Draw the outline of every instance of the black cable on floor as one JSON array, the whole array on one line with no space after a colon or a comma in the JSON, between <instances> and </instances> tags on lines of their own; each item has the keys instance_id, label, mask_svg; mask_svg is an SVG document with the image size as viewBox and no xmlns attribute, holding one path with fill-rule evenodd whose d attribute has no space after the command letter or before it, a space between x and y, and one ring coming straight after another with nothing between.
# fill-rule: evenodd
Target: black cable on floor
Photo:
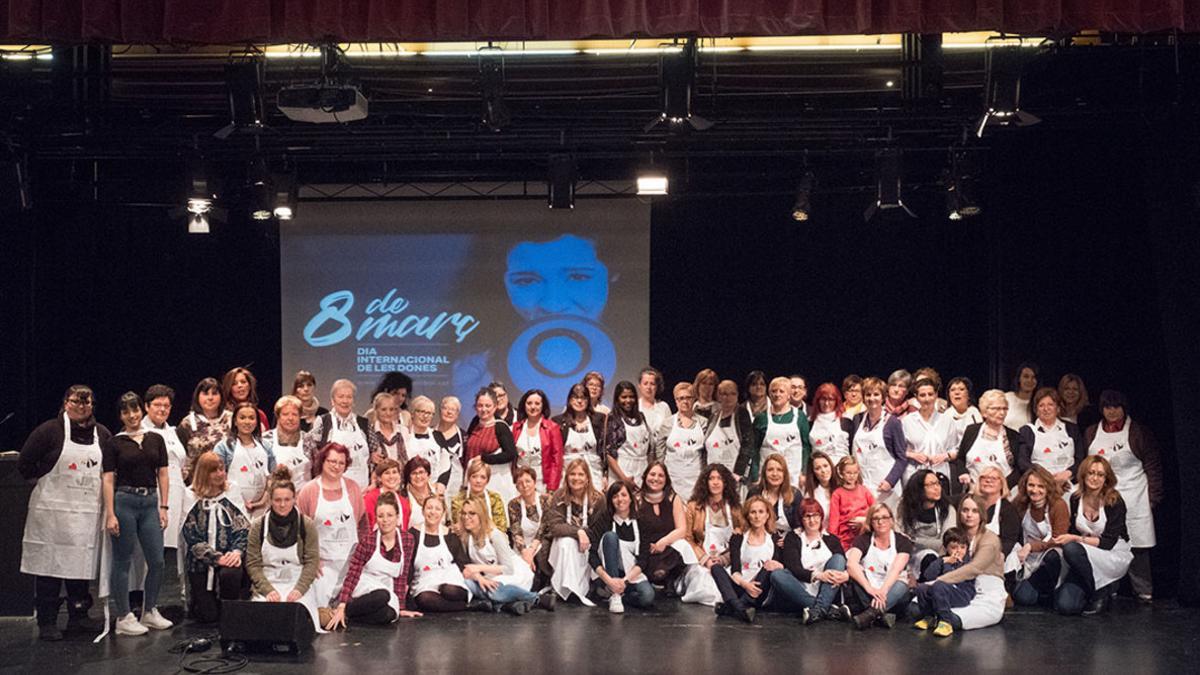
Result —
<instances>
[{"instance_id":1,"label":"black cable on floor","mask_svg":"<svg viewBox=\"0 0 1200 675\"><path fill-rule=\"evenodd\" d=\"M207 675L216 675L235 672L245 667L249 661L245 656L234 654L221 656L200 656L181 664L181 669L186 672Z\"/></svg>"}]
</instances>

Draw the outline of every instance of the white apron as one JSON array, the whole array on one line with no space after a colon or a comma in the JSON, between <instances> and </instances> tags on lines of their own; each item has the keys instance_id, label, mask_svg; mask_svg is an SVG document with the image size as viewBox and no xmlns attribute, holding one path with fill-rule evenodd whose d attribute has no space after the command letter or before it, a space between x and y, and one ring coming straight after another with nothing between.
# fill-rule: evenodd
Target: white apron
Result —
<instances>
[{"instance_id":1,"label":"white apron","mask_svg":"<svg viewBox=\"0 0 1200 675\"><path fill-rule=\"evenodd\" d=\"M702 604L711 606L720 600L720 594L711 575L711 571L699 564L689 564L685 573L677 583L681 602ZM733 532L730 506L726 502L724 506L725 526L714 525L711 510L706 503L705 537L702 546L707 556L717 556L727 551Z\"/></svg>"},{"instance_id":2,"label":"white apron","mask_svg":"<svg viewBox=\"0 0 1200 675\"><path fill-rule=\"evenodd\" d=\"M822 507L823 516L822 531L828 533L828 528L830 512L830 491L826 488L818 484L813 489L813 497Z\"/></svg>"},{"instance_id":3,"label":"white apron","mask_svg":"<svg viewBox=\"0 0 1200 675\"><path fill-rule=\"evenodd\" d=\"M448 585L460 587L468 591L468 601L470 597L470 590L445 541L445 535L439 531L437 545L433 547L424 546L426 532L422 530L418 534L414 556L412 592L414 596L423 592L439 592L440 585Z\"/></svg>"},{"instance_id":4,"label":"white apron","mask_svg":"<svg viewBox=\"0 0 1200 675\"><path fill-rule=\"evenodd\" d=\"M430 482L436 482L445 472L449 463L441 447L433 436L432 430L422 434L413 433L406 441L406 453L409 459L420 457L430 463Z\"/></svg>"},{"instance_id":5,"label":"white apron","mask_svg":"<svg viewBox=\"0 0 1200 675\"><path fill-rule=\"evenodd\" d=\"M255 446L246 448L238 438L231 438L229 442L233 448L233 454L228 467L228 480L230 484L230 491L238 496L243 505L249 502L260 500L264 493L269 475L267 451L260 441L255 439ZM266 505L264 504L249 514L252 519L265 513Z\"/></svg>"},{"instance_id":6,"label":"white apron","mask_svg":"<svg viewBox=\"0 0 1200 675\"><path fill-rule=\"evenodd\" d=\"M443 461L449 466L450 475L446 488L446 494L450 495L455 494L461 490L465 479L462 459L463 453L463 439L460 431L456 428L454 435L449 438L443 438L445 445L439 444L441 448Z\"/></svg>"},{"instance_id":7,"label":"white apron","mask_svg":"<svg viewBox=\"0 0 1200 675\"><path fill-rule=\"evenodd\" d=\"M1022 520L1022 530L1024 543L1035 541L1049 542L1052 536L1049 513L1049 505L1047 505L1043 519L1040 523L1034 520L1031 515L1032 505L1026 511ZM1041 551L1030 551L1017 575L1018 579L1028 579L1042 564L1047 553L1052 549ZM1062 569L1065 573L1065 564ZM1062 577L1060 573L1060 582Z\"/></svg>"},{"instance_id":8,"label":"white apron","mask_svg":"<svg viewBox=\"0 0 1200 675\"><path fill-rule=\"evenodd\" d=\"M544 494L547 490L543 475L543 450L541 441L540 426L533 429L535 433L531 436L528 432L530 426L525 424L516 440L516 445L518 452L518 464L533 469L536 474L536 478L539 494Z\"/></svg>"},{"instance_id":9,"label":"white apron","mask_svg":"<svg viewBox=\"0 0 1200 675\"><path fill-rule=\"evenodd\" d=\"M552 542L549 554L549 563L553 570L550 583L552 589L564 600L568 599L573 592L584 606L595 606L586 596L595 573L589 565L588 551L579 551L578 538L572 537L557 537ZM583 505L582 528L586 529L588 525L589 496L585 495ZM566 518L567 523L573 522L573 504L568 500Z\"/></svg>"},{"instance_id":10,"label":"white apron","mask_svg":"<svg viewBox=\"0 0 1200 675\"><path fill-rule=\"evenodd\" d=\"M328 501L323 497L324 489L318 489L318 501L313 517L318 533L322 571L312 586L316 589L316 600L319 606L328 606L330 602L341 590L349 560L357 541L357 527L345 480L343 477L340 481L341 497L335 501Z\"/></svg>"},{"instance_id":11,"label":"white apron","mask_svg":"<svg viewBox=\"0 0 1200 675\"><path fill-rule=\"evenodd\" d=\"M815 573L824 571L826 565L833 555L821 535L813 542L808 541L806 535L801 529L795 533L801 543L801 562L803 567L811 572ZM802 582L810 596L815 598L820 590L821 581Z\"/></svg>"},{"instance_id":12,"label":"white apron","mask_svg":"<svg viewBox=\"0 0 1200 675\"><path fill-rule=\"evenodd\" d=\"M1088 450L1089 455L1100 455L1108 460L1117 479L1117 487L1127 507L1126 523L1132 548L1150 548L1156 545L1153 514L1150 505L1148 482L1141 460L1136 457L1130 448L1129 436L1130 419L1127 415L1123 428L1114 433L1104 432L1103 423L1098 425L1096 435Z\"/></svg>"},{"instance_id":13,"label":"white apron","mask_svg":"<svg viewBox=\"0 0 1200 675\"><path fill-rule=\"evenodd\" d=\"M299 537L295 545L285 548L277 547L272 544L266 531L268 525L264 521L263 526L262 556L264 576L280 596L281 602L285 600L298 581L302 571L302 566L300 557L301 543ZM318 633L326 633L319 621L314 582L297 602L307 610ZM265 601L267 597L256 594L251 599L255 601Z\"/></svg>"},{"instance_id":14,"label":"white apron","mask_svg":"<svg viewBox=\"0 0 1200 675\"><path fill-rule=\"evenodd\" d=\"M1031 463L1041 466L1049 471L1052 475L1069 469L1074 462L1074 455L1075 449L1073 440L1067 432L1065 425L1061 422L1056 422L1051 428L1046 428L1040 420L1035 420L1029 426L1033 432L1034 444L1031 450Z\"/></svg>"},{"instance_id":15,"label":"white apron","mask_svg":"<svg viewBox=\"0 0 1200 675\"><path fill-rule=\"evenodd\" d=\"M704 447L705 441L704 427L701 418L693 417L692 426L685 429L680 424L680 418L677 414L672 417L674 423L666 439L666 453L663 459L674 489L681 494L687 495L692 492L703 468L701 462L701 451Z\"/></svg>"},{"instance_id":16,"label":"white apron","mask_svg":"<svg viewBox=\"0 0 1200 675\"><path fill-rule=\"evenodd\" d=\"M542 518L541 498L535 500L534 509L538 516L536 522L528 517L528 507L524 502L520 502L520 508L521 516L519 525L525 547L531 547L536 541Z\"/></svg>"},{"instance_id":17,"label":"white apron","mask_svg":"<svg viewBox=\"0 0 1200 675\"><path fill-rule=\"evenodd\" d=\"M597 437L589 417L586 421L586 427L584 431L577 431L573 422L568 422L568 431L564 441L563 471L565 475L566 467L576 459L584 459L587 464L591 474L592 484L598 490L604 487L604 477Z\"/></svg>"},{"instance_id":18,"label":"white apron","mask_svg":"<svg viewBox=\"0 0 1200 675\"><path fill-rule=\"evenodd\" d=\"M735 468L740 450L740 441L735 424L731 421L728 426L720 426L720 419L713 423L717 426L709 435L707 451L708 462L723 465L736 475Z\"/></svg>"},{"instance_id":19,"label":"white apron","mask_svg":"<svg viewBox=\"0 0 1200 675\"><path fill-rule=\"evenodd\" d=\"M1127 573L1133 559L1132 548L1130 542L1120 538L1112 548L1108 550L1086 544L1082 544L1092 568L1094 587L1097 591L1123 578ZM1093 522L1087 519L1084 513L1084 508L1081 502L1075 520L1075 528L1082 536L1101 537L1106 527L1107 517L1105 509L1101 507L1097 520Z\"/></svg>"},{"instance_id":20,"label":"white apron","mask_svg":"<svg viewBox=\"0 0 1200 675\"><path fill-rule=\"evenodd\" d=\"M487 489L500 495L505 504L518 496L513 477L513 462L489 465L491 471ZM497 454L503 451L498 447L489 454ZM501 424L501 420L496 423Z\"/></svg>"},{"instance_id":21,"label":"white apron","mask_svg":"<svg viewBox=\"0 0 1200 675\"><path fill-rule=\"evenodd\" d=\"M792 486L798 487L800 479L804 474L803 449L803 441L798 425L797 416L802 415L798 408L791 408L792 417L790 422L784 423L775 423L772 412L768 407L767 414L767 426L760 452L760 472L768 457L773 454L779 454L783 456L786 462Z\"/></svg>"},{"instance_id":22,"label":"white apron","mask_svg":"<svg viewBox=\"0 0 1200 675\"><path fill-rule=\"evenodd\" d=\"M896 534L893 530L889 535L889 546L885 549L877 548L874 535L870 535L868 549L861 562L864 573L871 585L877 588L882 588L890 569L898 554L896 547ZM907 569L901 569L895 583L904 584L907 580Z\"/></svg>"},{"instance_id":23,"label":"white apron","mask_svg":"<svg viewBox=\"0 0 1200 675\"><path fill-rule=\"evenodd\" d=\"M524 590L530 590L534 580L533 570L521 558L514 556L513 570L506 570L503 574L487 576L489 579L503 585L515 586ZM472 538L468 534L466 543L468 551L468 555L472 562L483 565L496 566L500 565L495 546L490 539L484 540L483 546L477 548Z\"/></svg>"},{"instance_id":24,"label":"white apron","mask_svg":"<svg viewBox=\"0 0 1200 675\"><path fill-rule=\"evenodd\" d=\"M714 525L711 508L705 504L706 514L703 547L706 556L715 557L720 555L728 550L733 531L733 524L730 507L727 502L724 506L725 526Z\"/></svg>"},{"instance_id":25,"label":"white apron","mask_svg":"<svg viewBox=\"0 0 1200 675\"><path fill-rule=\"evenodd\" d=\"M636 557L640 547L640 528L636 518L632 518L627 522L632 524L634 538L631 542L618 538L620 555L623 569L628 573L636 564ZM647 580L645 576L640 570L637 578L627 578L627 582L631 584ZM627 523L618 523L615 517L613 517L612 532L617 532L617 525Z\"/></svg>"},{"instance_id":26,"label":"white apron","mask_svg":"<svg viewBox=\"0 0 1200 675\"><path fill-rule=\"evenodd\" d=\"M21 573L67 579L94 579L97 573L102 522L101 491L101 453L97 428L93 428L92 443L85 445L71 441L69 417L62 415L64 440L61 453L54 467L38 480L31 494L22 542Z\"/></svg>"},{"instance_id":27,"label":"white apron","mask_svg":"<svg viewBox=\"0 0 1200 675\"><path fill-rule=\"evenodd\" d=\"M153 426L148 417L143 417L142 428L159 435L163 440L167 450L169 485L167 499L168 507L168 525L163 531L164 548L176 548L179 541L182 522L186 515L184 508L184 494L189 489L185 486L182 471L187 459L186 450L174 427L167 425L160 429Z\"/></svg>"},{"instance_id":28,"label":"white apron","mask_svg":"<svg viewBox=\"0 0 1200 675\"><path fill-rule=\"evenodd\" d=\"M743 580L753 580L763 568L766 562L774 559L775 545L771 533L767 532L763 543L758 545L750 544L748 535L743 537L740 550L740 568L733 573L740 573Z\"/></svg>"},{"instance_id":29,"label":"white apron","mask_svg":"<svg viewBox=\"0 0 1200 675\"><path fill-rule=\"evenodd\" d=\"M300 444L291 446L275 444L272 449L277 466L281 464L287 466L291 474L291 479L295 486L297 494L311 479L311 466L309 458Z\"/></svg>"},{"instance_id":30,"label":"white apron","mask_svg":"<svg viewBox=\"0 0 1200 675\"><path fill-rule=\"evenodd\" d=\"M912 451L931 456L949 453L948 443L951 433L950 420L943 414L935 411L930 420L925 421L919 411L905 416L901 420L906 442ZM904 485L919 469L930 469L950 479L951 475L949 462L918 465L910 461L903 475Z\"/></svg>"},{"instance_id":31,"label":"white apron","mask_svg":"<svg viewBox=\"0 0 1200 675\"><path fill-rule=\"evenodd\" d=\"M1012 550L1007 552L1001 551L1005 555L1004 568L1004 573L1007 574L1014 571L1019 570L1022 566L1017 553L1022 544L1019 542L1014 544ZM1002 501L996 503L992 516L986 524L986 528L998 536L1000 533L1000 517Z\"/></svg>"},{"instance_id":32,"label":"white apron","mask_svg":"<svg viewBox=\"0 0 1200 675\"><path fill-rule=\"evenodd\" d=\"M966 607L958 608L951 610L960 620L964 630L971 630L995 625L1002 619L1008 594L1005 588L1003 578L991 575L980 575L975 578L975 587L976 595Z\"/></svg>"},{"instance_id":33,"label":"white apron","mask_svg":"<svg viewBox=\"0 0 1200 675\"><path fill-rule=\"evenodd\" d=\"M648 454L650 449L651 437L647 423L636 425L631 425L622 418L625 432L625 440L618 449L617 458L618 464L622 471L640 488L643 474L648 466Z\"/></svg>"},{"instance_id":34,"label":"white apron","mask_svg":"<svg viewBox=\"0 0 1200 675\"><path fill-rule=\"evenodd\" d=\"M399 577L405 573L405 564L400 533L396 531L396 546L400 548L401 554L401 561L393 562L384 557L382 553L381 533L377 528L376 533L375 552L364 567L361 573L359 580L352 593L353 598L361 597L377 590L385 590L389 596L388 605L399 618L400 607L399 598L395 595L394 588L395 579Z\"/></svg>"},{"instance_id":35,"label":"white apron","mask_svg":"<svg viewBox=\"0 0 1200 675\"><path fill-rule=\"evenodd\" d=\"M894 511L899 502L900 492L897 485L893 485L891 490L885 493L878 493L878 484L886 479L897 460L888 449L884 440L883 431L890 415L884 411L873 428L867 429L868 416L864 414L854 437L855 455L858 460L862 474L861 482L870 492L876 501L884 502Z\"/></svg>"},{"instance_id":36,"label":"white apron","mask_svg":"<svg viewBox=\"0 0 1200 675\"><path fill-rule=\"evenodd\" d=\"M987 439L984 435L984 428L981 427L978 435L966 454L965 461L972 483L977 484L979 477L984 469L991 466L999 467L1006 478L1013 471L1004 451L1003 444L1006 432L1002 429L1001 435L995 439Z\"/></svg>"},{"instance_id":37,"label":"white apron","mask_svg":"<svg viewBox=\"0 0 1200 675\"><path fill-rule=\"evenodd\" d=\"M361 489L365 489L371 484L369 463L370 459L370 452L364 430L359 428L357 418L353 413L344 422L350 426L342 430L337 413L331 412L328 417L331 427L328 435L327 442L336 442L348 448L350 455L350 461L345 473L345 477L354 481Z\"/></svg>"},{"instance_id":38,"label":"white apron","mask_svg":"<svg viewBox=\"0 0 1200 675\"><path fill-rule=\"evenodd\" d=\"M827 455L831 460L832 465L836 466L839 460L849 454L849 434L841 427L841 419L834 413L819 413L814 420L810 432L813 451L819 451Z\"/></svg>"}]
</instances>

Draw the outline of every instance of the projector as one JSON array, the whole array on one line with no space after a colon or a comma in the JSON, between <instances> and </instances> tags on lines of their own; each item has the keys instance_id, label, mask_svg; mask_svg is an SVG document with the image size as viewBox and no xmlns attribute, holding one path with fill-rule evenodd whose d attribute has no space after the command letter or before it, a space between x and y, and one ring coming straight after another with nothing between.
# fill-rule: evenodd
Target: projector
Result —
<instances>
[{"instance_id":1,"label":"projector","mask_svg":"<svg viewBox=\"0 0 1200 675\"><path fill-rule=\"evenodd\" d=\"M316 84L286 87L280 90L277 97L277 105L281 112L291 120L310 123L341 123L365 119L368 114L368 102L359 89L349 85L325 85Z\"/></svg>"}]
</instances>

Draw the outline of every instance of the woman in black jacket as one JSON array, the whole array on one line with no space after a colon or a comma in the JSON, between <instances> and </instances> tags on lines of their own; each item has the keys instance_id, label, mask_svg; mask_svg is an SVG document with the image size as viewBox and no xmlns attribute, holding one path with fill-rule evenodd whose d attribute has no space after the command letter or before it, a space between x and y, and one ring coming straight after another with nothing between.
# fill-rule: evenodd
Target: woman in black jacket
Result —
<instances>
[{"instance_id":1,"label":"woman in black jacket","mask_svg":"<svg viewBox=\"0 0 1200 675\"><path fill-rule=\"evenodd\" d=\"M1004 426L1004 418L1008 411L1008 404L1003 391L992 389L980 395L979 406L984 421L967 427L964 432L951 468L964 492L972 491L968 487L977 482L981 470L989 465L999 467L1010 489L1014 487L1020 475L1016 468L1016 455L1020 442L1019 432Z\"/></svg>"},{"instance_id":2,"label":"woman in black jacket","mask_svg":"<svg viewBox=\"0 0 1200 675\"><path fill-rule=\"evenodd\" d=\"M840 589L849 579L844 551L838 538L822 531L824 512L818 501L807 497L796 505L803 529L787 532L779 557L784 568L771 572L770 584L778 595L802 609L803 623L810 624L834 616L833 605Z\"/></svg>"},{"instance_id":3,"label":"woman in black jacket","mask_svg":"<svg viewBox=\"0 0 1200 675\"><path fill-rule=\"evenodd\" d=\"M1083 614L1092 616L1105 610L1109 598L1115 591L1116 585L1128 571L1133 558L1126 522L1126 504L1116 489L1117 479L1106 459L1097 455L1084 459L1079 468L1078 479L1079 486L1070 499L1071 521L1069 533L1054 537L1053 542L1062 547L1062 557L1068 569L1066 578L1055 593L1055 606L1058 612L1065 615Z\"/></svg>"}]
</instances>

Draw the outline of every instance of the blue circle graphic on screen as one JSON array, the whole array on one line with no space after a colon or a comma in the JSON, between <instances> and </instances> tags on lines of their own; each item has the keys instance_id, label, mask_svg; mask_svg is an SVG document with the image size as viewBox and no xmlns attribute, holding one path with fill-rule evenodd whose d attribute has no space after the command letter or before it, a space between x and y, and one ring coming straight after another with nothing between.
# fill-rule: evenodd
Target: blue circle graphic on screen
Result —
<instances>
[{"instance_id":1,"label":"blue circle graphic on screen","mask_svg":"<svg viewBox=\"0 0 1200 675\"><path fill-rule=\"evenodd\" d=\"M601 372L607 380L611 378L616 368L616 349L611 339L601 324L576 316L560 316L548 318L532 323L521 332L513 342L508 352L507 367L513 386L522 391L536 388L545 390L554 407L565 401L570 387L581 380L586 373L593 370Z\"/></svg>"}]
</instances>

